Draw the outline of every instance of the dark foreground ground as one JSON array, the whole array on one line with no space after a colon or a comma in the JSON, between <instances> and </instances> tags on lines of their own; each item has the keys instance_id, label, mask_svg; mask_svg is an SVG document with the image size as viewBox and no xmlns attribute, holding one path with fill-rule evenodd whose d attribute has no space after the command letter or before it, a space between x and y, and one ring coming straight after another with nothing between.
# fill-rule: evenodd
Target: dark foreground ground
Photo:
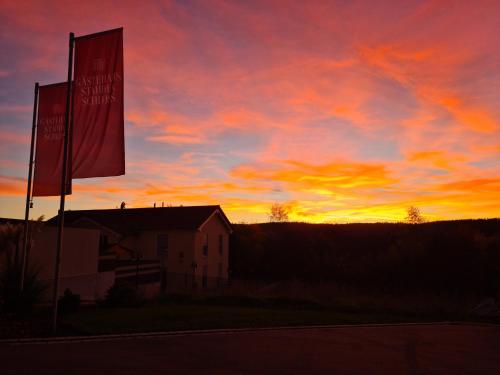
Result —
<instances>
[{"instance_id":1,"label":"dark foreground ground","mask_svg":"<svg viewBox=\"0 0 500 375\"><path fill-rule=\"evenodd\" d=\"M79 342L50 344L0 345L1 374L196 374L200 373L213 374L500 374L500 327L481 325L442 325L417 325L348 327L325 329L305 329L203 334L109 341Z\"/></svg>"}]
</instances>

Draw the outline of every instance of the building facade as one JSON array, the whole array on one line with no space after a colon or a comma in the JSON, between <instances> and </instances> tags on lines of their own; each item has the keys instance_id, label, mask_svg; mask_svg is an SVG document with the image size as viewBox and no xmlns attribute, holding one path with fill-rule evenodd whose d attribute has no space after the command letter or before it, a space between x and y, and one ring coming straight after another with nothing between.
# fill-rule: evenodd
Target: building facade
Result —
<instances>
[{"instance_id":1,"label":"building facade","mask_svg":"<svg viewBox=\"0 0 500 375\"><path fill-rule=\"evenodd\" d=\"M228 282L229 268L229 240L232 229L229 221L220 206L188 206L180 207L142 208L102 210L66 211L65 216L66 227L72 230L65 232L65 242L71 242L73 236L85 236L85 232L92 236L92 241L76 240L79 248L76 252L63 250L61 274L65 274L65 262L78 263L82 251L95 258L96 279L106 280L105 285L109 286L109 277L103 277L113 272L113 281L126 281L136 286L149 296L162 292L185 292L211 290L224 287ZM57 216L47 222L48 229L57 225ZM47 257L41 255L44 260L51 258L48 251L42 250L39 254L47 253ZM81 243L89 242L89 248L81 249ZM102 294L103 286L94 288ZM45 241L42 248L52 247ZM71 274L77 274L79 269L74 269ZM65 283L61 282L63 291ZM64 259L70 256L73 260ZM102 298L101 294L95 298Z\"/></svg>"}]
</instances>

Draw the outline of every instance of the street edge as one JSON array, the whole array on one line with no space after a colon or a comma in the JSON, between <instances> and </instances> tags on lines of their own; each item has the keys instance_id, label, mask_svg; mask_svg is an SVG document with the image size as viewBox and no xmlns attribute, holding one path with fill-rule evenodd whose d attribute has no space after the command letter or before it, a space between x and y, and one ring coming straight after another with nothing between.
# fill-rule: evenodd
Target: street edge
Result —
<instances>
[{"instance_id":1,"label":"street edge","mask_svg":"<svg viewBox=\"0 0 500 375\"><path fill-rule=\"evenodd\" d=\"M173 336L206 335L207 334L227 334L249 332L258 332L288 330L328 329L345 328L352 328L375 327L398 326L437 325L471 325L478 326L499 327L499 325L488 323L440 321L436 322L395 323L361 324L347 324L325 325L288 326L268 327L253 327L235 328L215 329L193 330L168 331L113 334L99 335L77 336L47 337L10 339L0 339L0 344L16 345L39 344L48 344L105 341L147 338L155 338Z\"/></svg>"}]
</instances>

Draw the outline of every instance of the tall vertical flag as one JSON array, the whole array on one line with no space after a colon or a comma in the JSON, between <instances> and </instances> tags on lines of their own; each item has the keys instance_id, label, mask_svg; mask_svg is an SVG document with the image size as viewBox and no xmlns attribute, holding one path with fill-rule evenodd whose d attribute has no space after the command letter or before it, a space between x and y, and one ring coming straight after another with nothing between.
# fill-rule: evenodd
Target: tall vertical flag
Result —
<instances>
[{"instance_id":1,"label":"tall vertical flag","mask_svg":"<svg viewBox=\"0 0 500 375\"><path fill-rule=\"evenodd\" d=\"M56 333L60 261L63 245L65 196L71 193L71 179L78 178L116 176L125 174L124 125L123 28L119 28L76 38L72 32L69 36L68 73L66 82L43 86L35 85L35 93L25 218L25 239L20 291L23 286L29 212L31 196L45 196L60 195L59 219L54 274L52 329ZM35 131L36 133L36 156L33 189L31 184Z\"/></svg>"},{"instance_id":2,"label":"tall vertical flag","mask_svg":"<svg viewBox=\"0 0 500 375\"><path fill-rule=\"evenodd\" d=\"M72 102L72 114L73 118L72 133L72 178L82 178L124 175L125 171L124 130L124 102L123 29L120 28L75 38L74 84Z\"/></svg>"},{"instance_id":3,"label":"tall vertical flag","mask_svg":"<svg viewBox=\"0 0 500 375\"><path fill-rule=\"evenodd\" d=\"M39 95L37 125L36 140L36 153L34 167L33 196L59 196L61 192L61 175L63 162L65 107L67 92L67 82L39 86ZM66 185L66 194L71 194L71 179L69 178Z\"/></svg>"}]
</instances>

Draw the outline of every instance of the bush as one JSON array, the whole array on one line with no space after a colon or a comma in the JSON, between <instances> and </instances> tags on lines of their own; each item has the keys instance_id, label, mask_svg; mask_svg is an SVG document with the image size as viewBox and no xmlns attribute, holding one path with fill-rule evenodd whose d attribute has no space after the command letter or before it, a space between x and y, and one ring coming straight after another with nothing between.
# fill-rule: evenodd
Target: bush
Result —
<instances>
[{"instance_id":1,"label":"bush","mask_svg":"<svg viewBox=\"0 0 500 375\"><path fill-rule=\"evenodd\" d=\"M69 289L65 289L63 297L59 298L58 305L58 311L62 314L67 314L74 313L78 311L81 303L80 295L74 293Z\"/></svg>"},{"instance_id":2,"label":"bush","mask_svg":"<svg viewBox=\"0 0 500 375\"><path fill-rule=\"evenodd\" d=\"M137 292L136 288L130 284L126 282L115 282L113 286L107 291L107 294L104 302L105 306L114 307L126 307L137 306L141 304L142 300Z\"/></svg>"},{"instance_id":3,"label":"bush","mask_svg":"<svg viewBox=\"0 0 500 375\"><path fill-rule=\"evenodd\" d=\"M21 262L7 259L0 271L0 302L4 311L12 313L23 314L31 312L33 305L39 302L43 292L47 289L47 285L38 279L39 269L29 264L26 268L23 292L19 291L21 274Z\"/></svg>"},{"instance_id":4,"label":"bush","mask_svg":"<svg viewBox=\"0 0 500 375\"><path fill-rule=\"evenodd\" d=\"M39 268L27 263L26 265L23 292L20 291L20 285L22 269L22 237L24 226L20 225L7 223L0 226L0 308L4 311L11 313L24 314L30 312L34 304L39 301L47 285L39 280ZM40 218L36 225L31 228L32 232L39 230L42 218Z\"/></svg>"}]
</instances>

